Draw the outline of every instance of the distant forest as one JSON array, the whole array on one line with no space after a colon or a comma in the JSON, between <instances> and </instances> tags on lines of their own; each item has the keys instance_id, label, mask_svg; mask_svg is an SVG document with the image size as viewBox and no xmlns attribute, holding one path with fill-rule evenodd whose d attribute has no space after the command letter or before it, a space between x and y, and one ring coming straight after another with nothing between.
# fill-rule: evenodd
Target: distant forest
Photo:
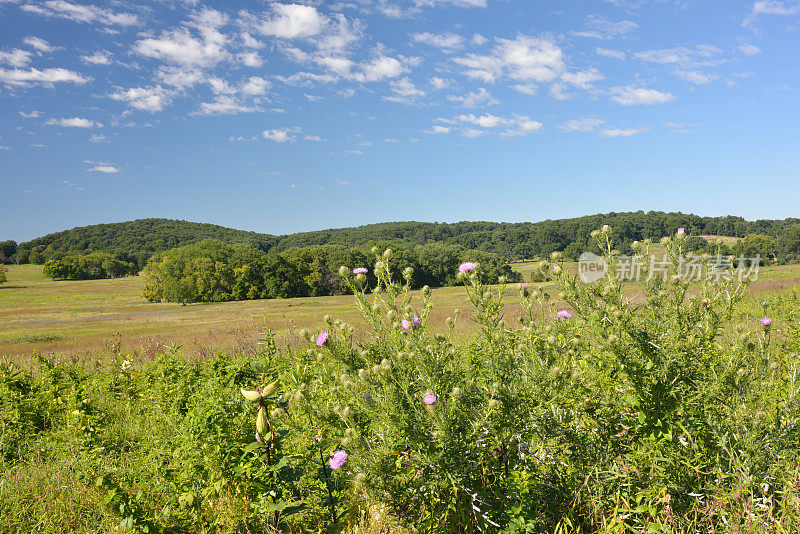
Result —
<instances>
[{"instance_id":1,"label":"distant forest","mask_svg":"<svg viewBox=\"0 0 800 534\"><path fill-rule=\"evenodd\" d=\"M143 219L118 223L92 225L50 234L18 245L12 241L0 242L0 261L7 263L30 263L43 264L48 261L95 253L105 253L117 260L131 264L134 269L142 269L154 254L212 239L231 244L247 244L262 252L282 252L290 249L324 245L343 245L349 247L364 247L374 243L396 243L410 246L436 243L459 246L466 250L494 253L508 260L527 259L549 255L552 251L563 251L568 258L592 247L590 232L605 224L612 226L614 240L623 252L634 240L656 239L674 234L677 228L684 227L689 235L717 235L743 238L755 234L773 257L791 261L800 253L796 246L800 238L800 219L748 221L737 216L705 217L689 214L639 211L633 212L599 214L575 218L526 223L463 222L454 223L392 222L279 236L232 229L210 224L164 219Z\"/></svg>"}]
</instances>

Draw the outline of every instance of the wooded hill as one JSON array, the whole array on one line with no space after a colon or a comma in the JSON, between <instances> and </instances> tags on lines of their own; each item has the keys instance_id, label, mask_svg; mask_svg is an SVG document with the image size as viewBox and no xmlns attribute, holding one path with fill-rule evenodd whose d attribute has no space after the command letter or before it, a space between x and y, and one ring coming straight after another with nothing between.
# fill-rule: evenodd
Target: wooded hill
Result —
<instances>
[{"instance_id":1,"label":"wooded hill","mask_svg":"<svg viewBox=\"0 0 800 534\"><path fill-rule=\"evenodd\" d=\"M748 221L737 216L705 217L689 214L639 211L634 212L598 214L569 219L549 220L532 223L460 222L456 223L390 222L355 227L306 232L279 236L238 230L210 224L164 219L143 219L118 223L91 225L53 233L18 245L14 255L6 253L7 257L21 263L40 263L66 255L105 252L142 267L153 254L211 238L227 243L248 243L263 251L284 251L291 248L334 244L350 246L363 246L373 242L398 242L408 244L442 243L462 246L466 249L497 253L509 259L521 259L547 255L555 250L571 252L583 250L590 245L590 232L607 223L612 227L615 240L624 250L633 240L655 239L674 234L677 228L684 227L689 235L713 235L743 237L749 234L761 234L778 239L794 227L800 227L800 219Z\"/></svg>"}]
</instances>

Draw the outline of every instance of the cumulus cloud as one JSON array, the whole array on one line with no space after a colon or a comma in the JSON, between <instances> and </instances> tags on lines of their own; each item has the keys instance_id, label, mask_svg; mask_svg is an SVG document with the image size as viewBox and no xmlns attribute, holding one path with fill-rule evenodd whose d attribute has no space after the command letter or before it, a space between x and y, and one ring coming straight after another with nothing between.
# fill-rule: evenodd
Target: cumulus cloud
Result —
<instances>
[{"instance_id":1,"label":"cumulus cloud","mask_svg":"<svg viewBox=\"0 0 800 534\"><path fill-rule=\"evenodd\" d=\"M73 4L64 0L48 0L41 4L25 4L21 6L22 10L50 17L58 17L82 23L97 23L108 26L112 25L125 26L139 25L139 19L137 15L131 13L115 12L109 9L99 7L92 5Z\"/></svg>"},{"instance_id":2,"label":"cumulus cloud","mask_svg":"<svg viewBox=\"0 0 800 534\"><path fill-rule=\"evenodd\" d=\"M413 42L429 45L440 49L446 52L452 51L463 47L464 40L462 36L451 33L440 33L422 32L420 33L415 33L411 35Z\"/></svg>"},{"instance_id":3,"label":"cumulus cloud","mask_svg":"<svg viewBox=\"0 0 800 534\"><path fill-rule=\"evenodd\" d=\"M20 69L0 69L0 82L12 86L22 86L41 85L50 87L57 83L71 83L81 85L90 81L91 77L85 77L73 71L62 68L48 68L40 70L35 68L30 68L26 70Z\"/></svg>"},{"instance_id":4,"label":"cumulus cloud","mask_svg":"<svg viewBox=\"0 0 800 534\"><path fill-rule=\"evenodd\" d=\"M494 105L499 104L498 100L494 99L490 92L484 88L479 88L477 91L469 93L465 95L448 95L447 98L449 101L457 103L466 108L474 108L483 105Z\"/></svg>"},{"instance_id":5,"label":"cumulus cloud","mask_svg":"<svg viewBox=\"0 0 800 534\"><path fill-rule=\"evenodd\" d=\"M747 56L753 56L757 55L761 53L761 49L755 45L749 44L743 44L738 47L740 52Z\"/></svg>"},{"instance_id":6,"label":"cumulus cloud","mask_svg":"<svg viewBox=\"0 0 800 534\"><path fill-rule=\"evenodd\" d=\"M700 66L709 66L718 64L722 61L710 59L722 53L720 49L714 46L708 45L699 45L693 49L682 47L663 49L648 50L636 53L635 57L644 61L662 64L679 64L685 67Z\"/></svg>"},{"instance_id":7,"label":"cumulus cloud","mask_svg":"<svg viewBox=\"0 0 800 534\"><path fill-rule=\"evenodd\" d=\"M311 37L322 32L329 20L313 6L294 4L284 4L274 3L269 12L259 17L247 14L243 14L251 27L263 35L287 39Z\"/></svg>"},{"instance_id":8,"label":"cumulus cloud","mask_svg":"<svg viewBox=\"0 0 800 534\"><path fill-rule=\"evenodd\" d=\"M23 67L27 66L31 59L32 53L24 50L14 48L10 50L4 50L0 49L0 64L6 64L15 67Z\"/></svg>"},{"instance_id":9,"label":"cumulus cloud","mask_svg":"<svg viewBox=\"0 0 800 534\"><path fill-rule=\"evenodd\" d=\"M446 88L451 85L451 81L447 79L439 77L429 77L429 82L432 87L437 90L441 90Z\"/></svg>"},{"instance_id":10,"label":"cumulus cloud","mask_svg":"<svg viewBox=\"0 0 800 534\"><path fill-rule=\"evenodd\" d=\"M252 76L245 82L241 88L241 92L244 94L254 96L258 96L266 94L271 85L270 82L259 76Z\"/></svg>"},{"instance_id":11,"label":"cumulus cloud","mask_svg":"<svg viewBox=\"0 0 800 534\"><path fill-rule=\"evenodd\" d=\"M204 67L213 66L230 57L229 53L226 49L227 37L218 30L229 22L227 15L213 9L206 8L193 15L190 20L181 27L162 32L159 37L152 37L138 40L133 48L136 53L144 56L187 67ZM192 30L196 31L200 36L193 35Z\"/></svg>"},{"instance_id":12,"label":"cumulus cloud","mask_svg":"<svg viewBox=\"0 0 800 534\"><path fill-rule=\"evenodd\" d=\"M172 93L158 85L150 87L140 87L130 88L126 90L120 90L110 95L111 99L127 103L131 107L137 109L152 112L162 111L170 102L172 97Z\"/></svg>"},{"instance_id":13,"label":"cumulus cloud","mask_svg":"<svg viewBox=\"0 0 800 534\"><path fill-rule=\"evenodd\" d=\"M684 80L696 85L705 85L719 79L719 76L715 74L707 74L697 71L676 70L673 74Z\"/></svg>"},{"instance_id":14,"label":"cumulus cloud","mask_svg":"<svg viewBox=\"0 0 800 534\"><path fill-rule=\"evenodd\" d=\"M264 139L280 143L294 142L295 138L292 134L302 131L299 127L292 127L290 128L281 128L265 130L261 133Z\"/></svg>"},{"instance_id":15,"label":"cumulus cloud","mask_svg":"<svg viewBox=\"0 0 800 534\"><path fill-rule=\"evenodd\" d=\"M51 45L45 40L38 37L32 36L28 36L24 38L23 42L29 46L33 48L38 52L45 53L49 53L54 51L60 48Z\"/></svg>"},{"instance_id":16,"label":"cumulus cloud","mask_svg":"<svg viewBox=\"0 0 800 534\"><path fill-rule=\"evenodd\" d=\"M626 59L626 54L624 51L609 49L599 47L595 47L595 53L598 55L611 58L622 60Z\"/></svg>"},{"instance_id":17,"label":"cumulus cloud","mask_svg":"<svg viewBox=\"0 0 800 534\"><path fill-rule=\"evenodd\" d=\"M199 114L206 115L215 115L230 114L249 113L263 111L257 106L247 104L229 95L219 95L211 102L201 102Z\"/></svg>"},{"instance_id":18,"label":"cumulus cloud","mask_svg":"<svg viewBox=\"0 0 800 534\"><path fill-rule=\"evenodd\" d=\"M426 6L451 5L461 7L486 7L487 3L486 0L414 0L416 6Z\"/></svg>"},{"instance_id":19,"label":"cumulus cloud","mask_svg":"<svg viewBox=\"0 0 800 534\"><path fill-rule=\"evenodd\" d=\"M627 106L630 105L649 105L669 102L675 98L671 93L663 92L657 90L638 87L627 86L623 87L618 86L611 89L611 100L619 104Z\"/></svg>"},{"instance_id":20,"label":"cumulus cloud","mask_svg":"<svg viewBox=\"0 0 800 534\"><path fill-rule=\"evenodd\" d=\"M637 23L626 20L615 22L609 21L603 17L591 16L587 24L587 29L582 31L574 32L574 36L601 39L605 40L627 35L639 27Z\"/></svg>"},{"instance_id":21,"label":"cumulus cloud","mask_svg":"<svg viewBox=\"0 0 800 534\"><path fill-rule=\"evenodd\" d=\"M480 80L487 83L506 77L518 81L549 82L555 80L565 69L563 51L552 40L530 37L521 35L514 39L497 39L497 44L489 55L481 55L472 53L454 59L455 63L467 69L463 73L470 78Z\"/></svg>"},{"instance_id":22,"label":"cumulus cloud","mask_svg":"<svg viewBox=\"0 0 800 534\"><path fill-rule=\"evenodd\" d=\"M566 121L559 126L559 129L565 132L593 132L605 123L602 119L588 117L590 118L585 118L573 119Z\"/></svg>"},{"instance_id":23,"label":"cumulus cloud","mask_svg":"<svg viewBox=\"0 0 800 534\"><path fill-rule=\"evenodd\" d=\"M47 122L48 125L54 125L64 127L89 128L94 127L102 127L102 124L85 118L73 117L74 118L50 119Z\"/></svg>"},{"instance_id":24,"label":"cumulus cloud","mask_svg":"<svg viewBox=\"0 0 800 534\"><path fill-rule=\"evenodd\" d=\"M498 133L502 136L511 137L525 135L531 132L539 130L544 126L541 122L532 120L527 116L516 114L511 117L503 117L487 113L482 115L468 114L462 114L450 119L440 118L436 121L449 125L444 132L437 124L430 130L425 133L449 133L452 127L457 127L460 135L467 137L477 137L482 136L490 130L502 127L506 128Z\"/></svg>"},{"instance_id":25,"label":"cumulus cloud","mask_svg":"<svg viewBox=\"0 0 800 534\"><path fill-rule=\"evenodd\" d=\"M601 137L611 138L622 137L630 137L638 134L645 133L648 129L640 128L607 128L602 130L600 134Z\"/></svg>"},{"instance_id":26,"label":"cumulus cloud","mask_svg":"<svg viewBox=\"0 0 800 534\"><path fill-rule=\"evenodd\" d=\"M120 172L119 169L114 166L106 164L101 164L93 166L87 169L87 172L97 172L105 174L115 174Z\"/></svg>"},{"instance_id":27,"label":"cumulus cloud","mask_svg":"<svg viewBox=\"0 0 800 534\"><path fill-rule=\"evenodd\" d=\"M384 100L391 102L410 104L416 103L418 99L425 96L426 92L416 87L410 79L406 78L401 79L390 83L392 94L384 97Z\"/></svg>"},{"instance_id":28,"label":"cumulus cloud","mask_svg":"<svg viewBox=\"0 0 800 534\"><path fill-rule=\"evenodd\" d=\"M107 65L111 64L111 56L109 52L105 51L98 51L93 54L89 55L83 55L79 58L84 62L89 64L100 65Z\"/></svg>"},{"instance_id":29,"label":"cumulus cloud","mask_svg":"<svg viewBox=\"0 0 800 534\"><path fill-rule=\"evenodd\" d=\"M753 3L750 14L744 19L742 25L747 26L754 22L759 15L772 15L785 16L800 13L800 3L794 2L787 2L776 0L758 0Z\"/></svg>"}]
</instances>

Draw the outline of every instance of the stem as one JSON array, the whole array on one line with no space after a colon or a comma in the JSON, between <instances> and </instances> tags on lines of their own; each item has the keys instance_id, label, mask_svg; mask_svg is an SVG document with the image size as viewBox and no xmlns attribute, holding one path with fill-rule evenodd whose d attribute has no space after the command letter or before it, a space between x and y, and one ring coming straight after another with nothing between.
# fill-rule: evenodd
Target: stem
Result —
<instances>
[{"instance_id":1,"label":"stem","mask_svg":"<svg viewBox=\"0 0 800 534\"><path fill-rule=\"evenodd\" d=\"M322 451L321 445L319 449L321 464L326 483L331 511L333 522L335 525L337 522L337 517L334 506L331 485L330 480L328 476L327 469L325 465L324 458Z\"/></svg>"}]
</instances>

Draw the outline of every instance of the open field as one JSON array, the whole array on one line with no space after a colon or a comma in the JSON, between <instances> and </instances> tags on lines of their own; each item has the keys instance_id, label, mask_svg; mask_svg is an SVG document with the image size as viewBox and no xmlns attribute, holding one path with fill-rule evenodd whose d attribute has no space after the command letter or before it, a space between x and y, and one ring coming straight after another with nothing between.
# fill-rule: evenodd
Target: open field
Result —
<instances>
[{"instance_id":1,"label":"open field","mask_svg":"<svg viewBox=\"0 0 800 534\"><path fill-rule=\"evenodd\" d=\"M257 350L260 333L267 329L277 332L283 341L296 342L299 328L317 328L326 313L356 325L361 323L351 295L199 304L149 303L141 296L142 277L129 277L111 280L53 281L42 276L40 265L9 266L9 281L0 288L0 355L19 356L38 351L45 354L83 358L112 348L152 356L173 345L183 345L184 352L201 355L218 350L230 350L246 354ZM749 289L749 298L754 302L775 296L788 289L800 285L800 265L763 267L760 279ZM463 287L447 287L434 290L434 309L432 326L444 328L444 319L457 308L467 310ZM518 301L516 286L509 286L506 312L511 314ZM528 280L537 263L527 262L512 264ZM576 265L565 263L565 269L574 270ZM628 291L635 294L638 288L633 284ZM550 284L530 284L547 288Z\"/></svg>"}]
</instances>

